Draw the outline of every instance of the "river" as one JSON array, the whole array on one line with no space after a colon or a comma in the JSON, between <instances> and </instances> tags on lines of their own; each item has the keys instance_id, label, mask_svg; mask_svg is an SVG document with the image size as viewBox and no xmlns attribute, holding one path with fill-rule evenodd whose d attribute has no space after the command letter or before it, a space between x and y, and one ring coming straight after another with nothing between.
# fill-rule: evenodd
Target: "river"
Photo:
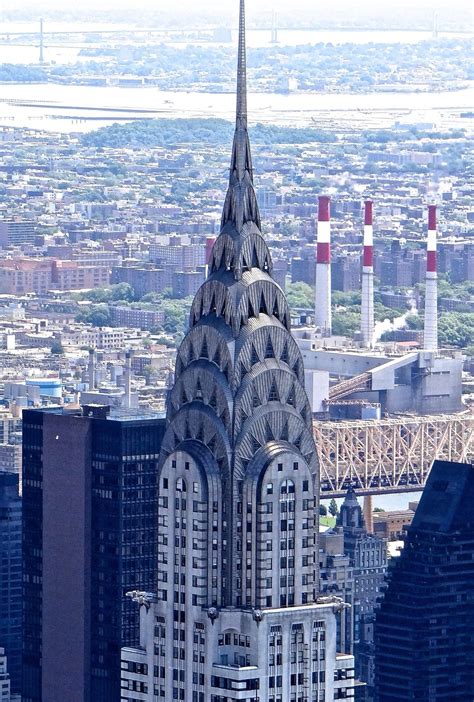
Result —
<instances>
[{"instance_id":1,"label":"river","mask_svg":"<svg viewBox=\"0 0 474 702\"><path fill-rule=\"evenodd\" d=\"M164 92L152 87L129 88L125 87L99 87L46 84L2 84L0 88L0 125L22 127L60 132L89 131L121 119L143 118L143 116L177 118L208 117L233 118L235 107L235 96L231 93L221 94L194 92ZM398 121L436 124L441 127L461 120L458 112L471 109L474 104L474 81L465 90L437 93L387 93L355 94L336 93L314 94L281 94L249 93L250 123L263 122L296 126L332 126L336 123L377 127L389 127Z\"/></svg>"}]
</instances>

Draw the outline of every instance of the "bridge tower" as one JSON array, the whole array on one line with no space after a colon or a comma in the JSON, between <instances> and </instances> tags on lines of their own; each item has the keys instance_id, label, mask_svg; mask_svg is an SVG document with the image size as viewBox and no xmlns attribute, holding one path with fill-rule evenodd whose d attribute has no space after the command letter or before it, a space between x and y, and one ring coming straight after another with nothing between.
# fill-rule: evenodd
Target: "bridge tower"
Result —
<instances>
[{"instance_id":1,"label":"bridge tower","mask_svg":"<svg viewBox=\"0 0 474 702\"><path fill-rule=\"evenodd\" d=\"M272 13L272 17L271 38L271 43L273 44L277 44L278 42L278 37L277 18L277 14L274 10Z\"/></svg>"},{"instance_id":2,"label":"bridge tower","mask_svg":"<svg viewBox=\"0 0 474 702\"><path fill-rule=\"evenodd\" d=\"M39 63L42 64L44 63L44 46L43 25L43 18L41 18L40 21L40 35L39 40L40 38L39 45Z\"/></svg>"}]
</instances>

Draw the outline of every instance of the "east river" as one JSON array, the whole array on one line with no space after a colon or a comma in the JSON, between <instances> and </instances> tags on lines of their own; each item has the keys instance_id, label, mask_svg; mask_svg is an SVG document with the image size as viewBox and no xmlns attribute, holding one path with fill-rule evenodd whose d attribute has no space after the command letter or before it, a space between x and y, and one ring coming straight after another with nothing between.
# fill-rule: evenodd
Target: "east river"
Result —
<instances>
[{"instance_id":1,"label":"east river","mask_svg":"<svg viewBox=\"0 0 474 702\"><path fill-rule=\"evenodd\" d=\"M0 125L38 129L60 132L89 131L114 122L147 117L187 118L200 117L216 117L232 119L235 108L235 97L232 93L164 92L152 87L129 88L125 87L99 87L47 84L2 84L0 88ZM459 114L471 110L474 104L474 84L472 81L466 89L439 93L398 93L394 92L361 94L330 93L326 94L281 94L249 93L250 123L263 122L296 126L317 126L330 128L339 123L343 126L362 124L367 127L389 127L398 122L426 123L440 126L467 123Z\"/></svg>"}]
</instances>

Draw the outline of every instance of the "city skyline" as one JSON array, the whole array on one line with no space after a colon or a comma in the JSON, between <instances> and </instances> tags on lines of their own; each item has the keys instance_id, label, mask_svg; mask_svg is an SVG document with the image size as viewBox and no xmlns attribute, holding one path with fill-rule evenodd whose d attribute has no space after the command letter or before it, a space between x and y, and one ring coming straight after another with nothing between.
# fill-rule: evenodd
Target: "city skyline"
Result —
<instances>
[{"instance_id":1,"label":"city skyline","mask_svg":"<svg viewBox=\"0 0 474 702\"><path fill-rule=\"evenodd\" d=\"M474 533L468 510L474 487L474 221L470 175L473 171L469 10L467 2L335 3L328 7L302 0L291 5L263 0L169 4L126 0L73 3L0 0L0 571L0 702L57 702L339 702L406 702L413 688L424 702L446 702L472 683L473 637L466 633L474 614L471 582L460 577L473 561Z\"/></svg>"}]
</instances>

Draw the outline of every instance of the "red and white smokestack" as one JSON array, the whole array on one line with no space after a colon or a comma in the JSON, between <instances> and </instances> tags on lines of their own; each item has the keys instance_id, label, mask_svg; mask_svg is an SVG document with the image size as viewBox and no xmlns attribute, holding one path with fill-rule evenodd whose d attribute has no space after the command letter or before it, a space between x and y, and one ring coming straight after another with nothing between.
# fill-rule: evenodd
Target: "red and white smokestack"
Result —
<instances>
[{"instance_id":1,"label":"red and white smokestack","mask_svg":"<svg viewBox=\"0 0 474 702\"><path fill-rule=\"evenodd\" d=\"M361 334L364 347L372 349L374 337L374 285L373 281L374 277L373 268L373 202L369 200L365 202L364 211L363 263L362 270L361 320Z\"/></svg>"},{"instance_id":2,"label":"red and white smokestack","mask_svg":"<svg viewBox=\"0 0 474 702\"><path fill-rule=\"evenodd\" d=\"M428 208L428 225L427 248L427 263L425 285L425 306L424 329L424 350L437 351L438 347L438 321L437 298L437 235L436 206L431 204Z\"/></svg>"},{"instance_id":3,"label":"red and white smokestack","mask_svg":"<svg viewBox=\"0 0 474 702\"><path fill-rule=\"evenodd\" d=\"M318 210L317 247L316 280L315 311L315 323L321 330L322 336L330 336L332 323L331 306L331 274L330 251L330 198L327 196L320 196Z\"/></svg>"}]
</instances>

